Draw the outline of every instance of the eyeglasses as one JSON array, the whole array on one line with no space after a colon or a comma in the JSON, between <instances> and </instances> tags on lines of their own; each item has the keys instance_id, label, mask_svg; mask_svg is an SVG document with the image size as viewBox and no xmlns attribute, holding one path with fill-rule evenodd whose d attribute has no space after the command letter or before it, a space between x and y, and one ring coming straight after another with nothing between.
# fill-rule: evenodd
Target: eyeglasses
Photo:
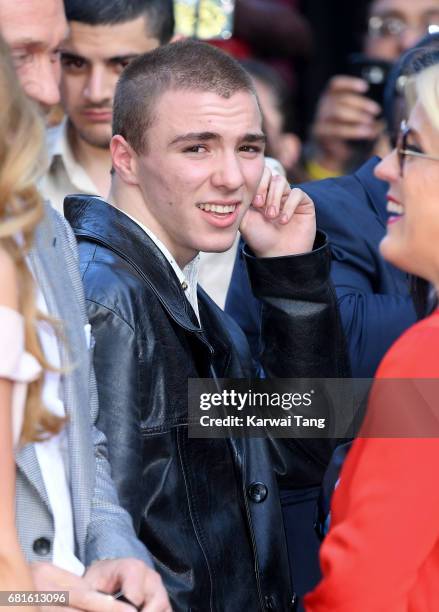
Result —
<instances>
[{"instance_id":1,"label":"eyeglasses","mask_svg":"<svg viewBox=\"0 0 439 612\"><path fill-rule=\"evenodd\" d=\"M419 30L420 36L428 34L432 34L439 31L439 14L431 15L422 23L417 26L411 26L402 19L394 16L370 16L368 23L368 32L370 36L384 38L388 38L392 37L397 38L401 36L409 29L414 29Z\"/></svg>"},{"instance_id":2,"label":"eyeglasses","mask_svg":"<svg viewBox=\"0 0 439 612\"><path fill-rule=\"evenodd\" d=\"M416 146L408 143L407 140L411 130L404 119L401 124L400 131L397 139L396 148L398 159L400 172L400 176L403 176L405 158L408 156L418 157L434 161L439 161L439 156L433 156L425 153Z\"/></svg>"}]
</instances>

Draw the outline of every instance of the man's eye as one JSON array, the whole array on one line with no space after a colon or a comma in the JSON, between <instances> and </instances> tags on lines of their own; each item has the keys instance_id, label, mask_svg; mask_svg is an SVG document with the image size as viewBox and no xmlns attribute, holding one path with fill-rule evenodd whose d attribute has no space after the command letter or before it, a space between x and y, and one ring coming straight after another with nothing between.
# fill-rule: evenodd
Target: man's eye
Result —
<instances>
[{"instance_id":1,"label":"man's eye","mask_svg":"<svg viewBox=\"0 0 439 612\"><path fill-rule=\"evenodd\" d=\"M132 60L133 59L123 59L125 60L120 60L117 64L122 70L127 67Z\"/></svg>"},{"instance_id":2,"label":"man's eye","mask_svg":"<svg viewBox=\"0 0 439 612\"><path fill-rule=\"evenodd\" d=\"M85 67L85 61L81 58L77 58L68 56L61 54L61 63L63 67L70 70L74 70L78 71Z\"/></svg>"},{"instance_id":3,"label":"man's eye","mask_svg":"<svg viewBox=\"0 0 439 612\"><path fill-rule=\"evenodd\" d=\"M262 150L263 149L259 146L253 145L242 145L239 150L242 152L249 153L253 153L257 154L261 152Z\"/></svg>"},{"instance_id":4,"label":"man's eye","mask_svg":"<svg viewBox=\"0 0 439 612\"><path fill-rule=\"evenodd\" d=\"M188 147L183 150L183 152L188 153L201 153L206 151L207 150L205 146L203 145L193 145L189 147Z\"/></svg>"},{"instance_id":5,"label":"man's eye","mask_svg":"<svg viewBox=\"0 0 439 612\"><path fill-rule=\"evenodd\" d=\"M31 62L33 58L33 54L30 52L26 51L22 50L24 51L17 51L13 52L12 57L14 65L16 68L20 68L22 66Z\"/></svg>"},{"instance_id":6,"label":"man's eye","mask_svg":"<svg viewBox=\"0 0 439 612\"><path fill-rule=\"evenodd\" d=\"M121 58L115 58L110 60L110 65L117 73L121 73L137 56L138 55L132 55L134 56L129 56Z\"/></svg>"}]
</instances>

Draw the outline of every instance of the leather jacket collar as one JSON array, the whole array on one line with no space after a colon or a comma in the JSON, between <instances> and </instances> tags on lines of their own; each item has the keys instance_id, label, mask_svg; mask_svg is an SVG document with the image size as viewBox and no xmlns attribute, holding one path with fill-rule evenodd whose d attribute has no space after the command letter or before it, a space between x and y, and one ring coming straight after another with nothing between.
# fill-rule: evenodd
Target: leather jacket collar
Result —
<instances>
[{"instance_id":1,"label":"leather jacket collar","mask_svg":"<svg viewBox=\"0 0 439 612\"><path fill-rule=\"evenodd\" d=\"M181 326L189 331L198 333L202 330L170 264L162 253L150 238L137 224L123 213L100 198L93 196L73 195L67 197L64 202L64 212L77 237L87 237L111 250L130 263L136 270L145 282L150 286L172 318Z\"/></svg>"}]
</instances>

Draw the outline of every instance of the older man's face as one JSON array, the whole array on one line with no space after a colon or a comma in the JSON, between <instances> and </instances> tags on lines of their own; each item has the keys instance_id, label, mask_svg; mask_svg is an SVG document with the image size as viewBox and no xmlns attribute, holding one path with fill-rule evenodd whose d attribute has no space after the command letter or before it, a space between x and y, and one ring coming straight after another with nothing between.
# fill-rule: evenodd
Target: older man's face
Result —
<instances>
[{"instance_id":1,"label":"older man's face","mask_svg":"<svg viewBox=\"0 0 439 612\"><path fill-rule=\"evenodd\" d=\"M365 53L372 57L385 60L394 61L405 51L418 42L429 30L429 26L439 26L439 0L375 0L371 5L368 34L365 43Z\"/></svg>"},{"instance_id":2,"label":"older man's face","mask_svg":"<svg viewBox=\"0 0 439 612\"><path fill-rule=\"evenodd\" d=\"M0 31L10 48L17 74L27 95L41 105L45 110L59 101L60 60L58 48L61 42L66 36L68 30L62 0L0 0Z\"/></svg>"}]
</instances>

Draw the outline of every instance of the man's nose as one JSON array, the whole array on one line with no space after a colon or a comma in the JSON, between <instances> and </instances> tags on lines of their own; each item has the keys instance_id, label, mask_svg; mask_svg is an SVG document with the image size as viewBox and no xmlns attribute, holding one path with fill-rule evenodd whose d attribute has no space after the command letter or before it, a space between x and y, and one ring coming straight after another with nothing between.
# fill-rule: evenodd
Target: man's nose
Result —
<instances>
[{"instance_id":1,"label":"man's nose","mask_svg":"<svg viewBox=\"0 0 439 612\"><path fill-rule=\"evenodd\" d=\"M84 95L91 103L99 103L105 100L111 100L113 96L114 83L112 84L111 80L105 72L103 67L98 66L91 68L84 90Z\"/></svg>"},{"instance_id":2,"label":"man's nose","mask_svg":"<svg viewBox=\"0 0 439 612\"><path fill-rule=\"evenodd\" d=\"M235 191L241 187L244 181L240 160L235 153L228 153L218 159L218 163L212 175L212 182L215 187L224 189L230 191Z\"/></svg>"},{"instance_id":3,"label":"man's nose","mask_svg":"<svg viewBox=\"0 0 439 612\"><path fill-rule=\"evenodd\" d=\"M33 73L27 77L23 84L24 89L28 96L38 102L45 112L51 107L60 101L59 81L60 75L60 70L59 61L47 58L42 58L35 66Z\"/></svg>"}]
</instances>

